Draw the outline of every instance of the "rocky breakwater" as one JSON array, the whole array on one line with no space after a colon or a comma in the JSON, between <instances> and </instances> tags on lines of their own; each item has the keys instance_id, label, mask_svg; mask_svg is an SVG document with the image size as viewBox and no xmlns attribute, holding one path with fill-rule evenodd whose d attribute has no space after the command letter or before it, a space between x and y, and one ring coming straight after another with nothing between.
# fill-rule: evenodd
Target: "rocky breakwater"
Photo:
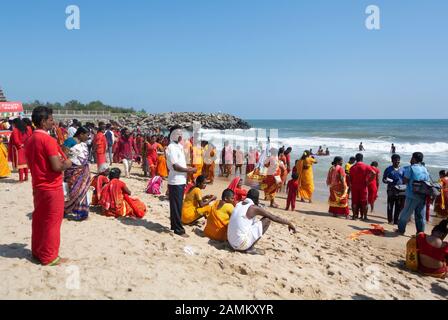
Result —
<instances>
[{"instance_id":1,"label":"rocky breakwater","mask_svg":"<svg viewBox=\"0 0 448 320\"><path fill-rule=\"evenodd\" d=\"M156 129L167 130L174 125L178 125L187 130L192 130L195 122L200 124L201 128L208 129L217 129L221 130L230 129L250 129L250 125L245 121L239 118L229 114L219 113L205 113L183 112L176 113L171 112L169 113L149 114L143 115L131 114L123 118L120 118L117 122L118 126L132 128L139 127L143 131Z\"/></svg>"}]
</instances>

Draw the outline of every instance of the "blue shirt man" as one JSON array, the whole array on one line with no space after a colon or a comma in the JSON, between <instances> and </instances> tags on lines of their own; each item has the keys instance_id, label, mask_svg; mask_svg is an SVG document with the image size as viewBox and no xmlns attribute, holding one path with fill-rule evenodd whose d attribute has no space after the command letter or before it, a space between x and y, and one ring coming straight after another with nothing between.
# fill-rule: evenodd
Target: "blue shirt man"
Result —
<instances>
[{"instance_id":1,"label":"blue shirt man","mask_svg":"<svg viewBox=\"0 0 448 320\"><path fill-rule=\"evenodd\" d=\"M421 163L417 163L410 166L407 166L404 171L404 177L408 180L406 192L406 197L414 199L423 197L420 195L416 195L413 191L413 190L412 186L414 181L429 181L430 177L428 172L426 168Z\"/></svg>"},{"instance_id":2,"label":"blue shirt man","mask_svg":"<svg viewBox=\"0 0 448 320\"><path fill-rule=\"evenodd\" d=\"M412 214L414 214L417 234L425 231L425 215L426 197L423 195L414 194L412 186L414 181L429 181L430 179L429 173L423 164L423 154L420 152L416 152L412 154L411 165L405 168L404 181L407 185L406 194L406 198L404 207L400 214L398 224L398 233L405 234L406 226Z\"/></svg>"},{"instance_id":3,"label":"blue shirt man","mask_svg":"<svg viewBox=\"0 0 448 320\"><path fill-rule=\"evenodd\" d=\"M388 189L389 190L393 188L394 186L403 184L404 171L405 170L401 167L396 168L392 165L385 169L383 176L383 181L387 181Z\"/></svg>"}]
</instances>

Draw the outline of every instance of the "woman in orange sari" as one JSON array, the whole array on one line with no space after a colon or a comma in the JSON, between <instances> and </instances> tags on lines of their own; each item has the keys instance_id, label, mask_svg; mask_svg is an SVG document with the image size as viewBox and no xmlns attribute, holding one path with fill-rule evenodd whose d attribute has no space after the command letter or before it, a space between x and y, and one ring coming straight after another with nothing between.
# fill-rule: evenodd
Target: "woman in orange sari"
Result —
<instances>
[{"instance_id":1,"label":"woman in orange sari","mask_svg":"<svg viewBox=\"0 0 448 320\"><path fill-rule=\"evenodd\" d=\"M261 183L261 187L265 194L265 200L270 201L270 206L274 208L278 208L278 204L275 203L275 198L278 190L281 185L282 181L280 175L280 170L277 149L273 148L270 150L271 156L267 158L264 164L267 169L267 175L262 184Z\"/></svg>"},{"instance_id":2,"label":"woman in orange sari","mask_svg":"<svg viewBox=\"0 0 448 320\"><path fill-rule=\"evenodd\" d=\"M8 163L8 152L6 147L3 142L3 136L0 136L0 178L6 178L10 176L11 174L11 172Z\"/></svg>"},{"instance_id":3,"label":"woman in orange sari","mask_svg":"<svg viewBox=\"0 0 448 320\"><path fill-rule=\"evenodd\" d=\"M13 119L13 130L10 137L9 148L8 153L9 159L12 163L14 168L19 171L19 181L23 182L28 180L28 169L27 160L25 152L25 143L30 136L31 136L31 132L27 128L26 124L19 118Z\"/></svg>"},{"instance_id":4,"label":"woman in orange sari","mask_svg":"<svg viewBox=\"0 0 448 320\"><path fill-rule=\"evenodd\" d=\"M204 151L204 161L203 159L204 164L203 175L205 175L208 184L213 184L215 176L215 162L217 158L217 154L216 147L211 143L210 143L205 146Z\"/></svg>"},{"instance_id":5,"label":"woman in orange sari","mask_svg":"<svg viewBox=\"0 0 448 320\"><path fill-rule=\"evenodd\" d=\"M444 170L443 170L439 172L439 182L442 187L440 195L436 197L434 211L439 218L447 218L448 216L448 176L446 171Z\"/></svg>"},{"instance_id":6,"label":"woman in orange sari","mask_svg":"<svg viewBox=\"0 0 448 320\"><path fill-rule=\"evenodd\" d=\"M56 132L57 140L59 145L62 146L67 138L67 133L65 129L64 130L64 125L61 121L58 126L56 128Z\"/></svg>"},{"instance_id":7,"label":"woman in orange sari","mask_svg":"<svg viewBox=\"0 0 448 320\"><path fill-rule=\"evenodd\" d=\"M196 173L192 174L191 179L193 179L193 181L196 181L196 178L202 175L202 171L204 163L204 151L201 144L198 143L192 146L192 157L193 161L192 165L197 169Z\"/></svg>"},{"instance_id":8,"label":"woman in orange sari","mask_svg":"<svg viewBox=\"0 0 448 320\"><path fill-rule=\"evenodd\" d=\"M166 163L165 147L163 146L163 142L160 138L157 143L158 143L157 150L158 157L157 158L157 175L158 175L163 178L165 178L168 176L167 161Z\"/></svg>"},{"instance_id":9,"label":"woman in orange sari","mask_svg":"<svg viewBox=\"0 0 448 320\"><path fill-rule=\"evenodd\" d=\"M346 174L344 169L342 168L343 160L341 157L335 157L331 167L328 173L326 183L329 188L330 194L328 202L329 202L329 213L332 213L335 217L338 215L343 215L347 218L349 217L348 196L348 187L346 181Z\"/></svg>"},{"instance_id":10,"label":"woman in orange sari","mask_svg":"<svg viewBox=\"0 0 448 320\"><path fill-rule=\"evenodd\" d=\"M111 168L109 175L110 182L103 187L101 194L101 198L99 202L103 209L103 213L107 216L122 217L127 217L142 218L145 214L147 210L145 204L135 197L131 197L131 192L123 181L120 180L121 170L117 168Z\"/></svg>"},{"instance_id":11,"label":"woman in orange sari","mask_svg":"<svg viewBox=\"0 0 448 320\"><path fill-rule=\"evenodd\" d=\"M220 201L216 201L212 204L210 214L208 215L206 225L204 230L204 234L208 237L213 240L220 241L227 241L227 231L230 218L234 208L234 195L231 189L227 189L223 191L222 196Z\"/></svg>"},{"instance_id":12,"label":"woman in orange sari","mask_svg":"<svg viewBox=\"0 0 448 320\"><path fill-rule=\"evenodd\" d=\"M300 201L304 202L308 200L310 204L312 201L312 197L314 190L314 184L313 171L312 166L318 162L311 156L311 152L307 150L304 153L302 157L298 162L296 167L297 169L297 173L299 177L299 191L298 196Z\"/></svg>"}]
</instances>

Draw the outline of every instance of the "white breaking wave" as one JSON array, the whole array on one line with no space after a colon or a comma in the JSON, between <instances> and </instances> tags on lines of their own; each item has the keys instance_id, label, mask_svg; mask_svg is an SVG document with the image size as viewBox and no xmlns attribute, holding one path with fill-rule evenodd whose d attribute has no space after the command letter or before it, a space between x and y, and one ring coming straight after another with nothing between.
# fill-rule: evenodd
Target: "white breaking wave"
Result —
<instances>
[{"instance_id":1,"label":"white breaking wave","mask_svg":"<svg viewBox=\"0 0 448 320\"><path fill-rule=\"evenodd\" d=\"M260 129L253 129L246 130L230 130L226 132L218 130L211 130L203 129L200 131L202 139L214 141L217 146L221 146L223 141L226 140L235 145L240 145L244 148L244 143L254 144L258 142L265 144L267 140L266 136L270 136L271 145L276 146L290 146L297 150L303 150L311 148L316 151L319 146L330 149L330 151L340 150L341 151L346 150L352 152L358 148L360 140L342 138L308 137L300 137L278 138L278 131L261 131L262 135L255 139L257 133ZM438 154L448 152L448 143L439 141L431 143L426 143L422 142L416 143L395 143L397 153L401 153L410 154L417 151L421 151L425 154ZM391 147L391 141L367 139L362 141L367 153L373 152L378 153L389 152Z\"/></svg>"}]
</instances>

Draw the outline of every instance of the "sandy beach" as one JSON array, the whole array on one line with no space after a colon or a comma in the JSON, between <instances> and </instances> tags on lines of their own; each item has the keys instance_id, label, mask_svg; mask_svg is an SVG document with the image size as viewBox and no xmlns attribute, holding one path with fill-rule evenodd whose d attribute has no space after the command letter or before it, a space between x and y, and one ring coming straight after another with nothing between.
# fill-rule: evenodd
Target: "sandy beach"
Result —
<instances>
[{"instance_id":1,"label":"sandy beach","mask_svg":"<svg viewBox=\"0 0 448 320\"><path fill-rule=\"evenodd\" d=\"M179 238L169 231L169 202L144 193L147 179L142 177L141 168L135 168L130 179L123 178L132 192L145 202L149 213L141 220L107 218L92 210L88 220L80 223L64 220L61 232L62 236L60 255L70 260L68 264L54 267L43 267L32 262L30 249L32 201L31 182L17 184L17 172L7 179L0 180L0 235L0 299L444 299L448 298L448 281L424 277L404 269L405 245L410 235L416 231L412 222L408 227L406 236L397 236L379 213L370 215L371 222L354 221L328 216L326 203L297 204L296 213L277 209L271 211L293 221L299 232L290 235L286 226L272 224L266 235L258 242L256 255L233 252L227 244L210 240L202 235L205 220L194 226L185 227L190 238ZM363 236L358 240L350 240L349 235L361 229L370 228L369 222L382 224L386 232L384 237L369 235ZM231 179L218 178L212 186L208 186L204 192L219 196ZM279 204L284 207L284 195L280 195Z\"/></svg>"}]
</instances>

